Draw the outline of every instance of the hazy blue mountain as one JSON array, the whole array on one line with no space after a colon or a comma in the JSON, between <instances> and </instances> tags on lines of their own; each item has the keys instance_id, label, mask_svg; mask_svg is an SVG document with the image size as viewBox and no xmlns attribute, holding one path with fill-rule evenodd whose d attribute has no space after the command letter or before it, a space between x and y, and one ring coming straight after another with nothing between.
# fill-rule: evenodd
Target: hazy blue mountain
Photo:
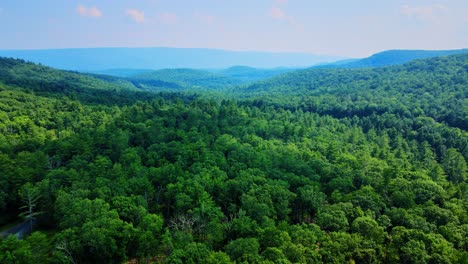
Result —
<instances>
[{"instance_id":1,"label":"hazy blue mountain","mask_svg":"<svg viewBox=\"0 0 468 264\"><path fill-rule=\"evenodd\" d=\"M333 62L329 63L325 63L312 66L314 67L312 68L335 68L338 66L340 66L350 64L361 60L363 59L343 59L345 60L340 60Z\"/></svg>"},{"instance_id":2,"label":"hazy blue mountain","mask_svg":"<svg viewBox=\"0 0 468 264\"><path fill-rule=\"evenodd\" d=\"M168 48L82 48L80 49L60 49L38 50L4 50L0 51L0 56L18 58L56 68L69 70L84 71L99 71L122 68L125 69L152 69L175 68L227 68L236 65L244 65L252 67L265 68L271 68L280 66L289 67L299 67L310 66L315 64L334 61L341 58L336 57L303 53L277 53L245 51L231 51L212 49Z\"/></svg>"},{"instance_id":3,"label":"hazy blue mountain","mask_svg":"<svg viewBox=\"0 0 468 264\"><path fill-rule=\"evenodd\" d=\"M458 50L391 50L385 51L378 53L366 58L360 59L343 60L327 64L315 66L317 68L358 68L373 67L377 67L401 64L417 59L421 59L441 56L445 56L464 53L468 53L468 49L460 49Z\"/></svg>"}]
</instances>

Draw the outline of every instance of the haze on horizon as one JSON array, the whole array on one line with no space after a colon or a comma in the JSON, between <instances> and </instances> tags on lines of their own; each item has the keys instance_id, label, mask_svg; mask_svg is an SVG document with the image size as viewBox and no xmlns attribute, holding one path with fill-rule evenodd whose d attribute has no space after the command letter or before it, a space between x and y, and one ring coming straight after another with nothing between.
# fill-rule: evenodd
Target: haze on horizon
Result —
<instances>
[{"instance_id":1,"label":"haze on horizon","mask_svg":"<svg viewBox=\"0 0 468 264\"><path fill-rule=\"evenodd\" d=\"M32 49L110 47L160 47L209 48L232 50L247 50L277 52L301 52L350 57L364 57L383 50L394 49L451 49L466 48L468 41L468 0L384 0L380 1L362 0L357 4L343 0L318 1L302 0L239 0L235 1L219 0L137 0L81 0L77 1L49 0L34 1L20 0L1 0L0 5L0 30L1 34L0 49Z\"/></svg>"}]
</instances>

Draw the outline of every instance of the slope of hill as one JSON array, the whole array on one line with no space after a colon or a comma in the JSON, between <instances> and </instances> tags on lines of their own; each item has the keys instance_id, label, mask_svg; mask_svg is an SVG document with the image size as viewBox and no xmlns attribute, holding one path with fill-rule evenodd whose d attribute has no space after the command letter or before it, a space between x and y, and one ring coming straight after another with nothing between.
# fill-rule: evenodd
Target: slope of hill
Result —
<instances>
[{"instance_id":1,"label":"slope of hill","mask_svg":"<svg viewBox=\"0 0 468 264\"><path fill-rule=\"evenodd\" d=\"M0 82L11 87L16 87L21 90L32 92L39 95L57 97L70 97L88 103L96 103L101 104L118 102L123 103L134 102L137 98L144 100L155 96L151 94L141 92L135 93L142 90L131 82L117 77L102 75L83 74L74 72L59 70L48 67L27 62L20 60L0 57Z\"/></svg>"},{"instance_id":2,"label":"slope of hill","mask_svg":"<svg viewBox=\"0 0 468 264\"><path fill-rule=\"evenodd\" d=\"M271 78L278 75L285 73L294 71L300 68L277 68L265 69L255 68L244 66L234 66L229 68L221 70L216 70L212 72L216 72L215 73L230 77L245 83Z\"/></svg>"},{"instance_id":3,"label":"slope of hill","mask_svg":"<svg viewBox=\"0 0 468 264\"><path fill-rule=\"evenodd\" d=\"M378 67L387 66L401 64L411 61L411 60L428 58L440 56L445 56L457 54L468 53L468 49L461 49L459 50L390 50L377 53L367 58L352 60L351 61L347 60L340 61L323 65L315 66L318 68L355 68Z\"/></svg>"},{"instance_id":4,"label":"slope of hill","mask_svg":"<svg viewBox=\"0 0 468 264\"><path fill-rule=\"evenodd\" d=\"M147 73L155 70L147 69L135 69L117 68L113 68L115 69L111 69L96 71L91 71L90 73L102 75L107 75L125 78L140 74Z\"/></svg>"},{"instance_id":5,"label":"slope of hill","mask_svg":"<svg viewBox=\"0 0 468 264\"><path fill-rule=\"evenodd\" d=\"M0 50L0 56L18 58L34 62L61 69L83 71L99 71L118 68L131 69L147 69L182 68L225 68L237 65L244 65L255 67L268 68L282 66L287 67L308 66L319 63L335 61L338 57L314 55L303 53L281 53L230 51L211 49L157 48L90 48L88 49L67 49L45 50Z\"/></svg>"},{"instance_id":6,"label":"slope of hill","mask_svg":"<svg viewBox=\"0 0 468 264\"><path fill-rule=\"evenodd\" d=\"M300 106L312 111L339 117L356 115L363 116L375 113L397 112L401 115L425 115L457 127L468 129L468 122L466 98L468 97L468 54L460 54L447 57L439 57L422 60L418 60L402 65L379 68L359 69L309 69L290 73L266 81L253 84L235 92L243 96L265 98L279 103Z\"/></svg>"},{"instance_id":7,"label":"slope of hill","mask_svg":"<svg viewBox=\"0 0 468 264\"><path fill-rule=\"evenodd\" d=\"M128 79L135 83L149 87L155 86L158 82L173 83L178 85L180 89L184 88L220 88L241 83L242 82L236 79L207 71L191 69L163 69L130 76Z\"/></svg>"},{"instance_id":8,"label":"slope of hill","mask_svg":"<svg viewBox=\"0 0 468 264\"><path fill-rule=\"evenodd\" d=\"M197 87L202 88L219 88L225 86L229 86L254 82L255 81L267 79L281 74L297 70L300 68L280 68L262 69L243 66L235 66L225 69L220 69L202 70L181 68L175 69L149 70L139 69L135 70L129 69L116 69L94 72L94 73L126 78L138 86L148 89L158 90L162 86L175 90L179 90ZM176 85L168 85L167 83L178 84Z\"/></svg>"}]
</instances>

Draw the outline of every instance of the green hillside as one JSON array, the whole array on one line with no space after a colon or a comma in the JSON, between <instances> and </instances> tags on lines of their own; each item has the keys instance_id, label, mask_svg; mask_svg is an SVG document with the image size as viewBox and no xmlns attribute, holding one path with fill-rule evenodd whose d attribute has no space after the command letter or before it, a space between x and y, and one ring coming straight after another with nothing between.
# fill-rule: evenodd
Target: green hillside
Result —
<instances>
[{"instance_id":1,"label":"green hillside","mask_svg":"<svg viewBox=\"0 0 468 264\"><path fill-rule=\"evenodd\" d=\"M121 90L125 89L132 90L137 90L131 83L123 81L117 78L105 80L100 80L92 76L68 71L63 71L19 60L7 58L0 58L0 78L3 83L8 84L16 85L20 87L24 86L33 87L37 91L50 92L77 91L81 89L112 90Z\"/></svg>"},{"instance_id":2,"label":"green hillside","mask_svg":"<svg viewBox=\"0 0 468 264\"><path fill-rule=\"evenodd\" d=\"M119 104L130 104L135 102L135 100L149 100L155 97L154 93L144 92L149 89L143 86L126 79L107 75L88 74L84 74L76 72L58 70L48 67L10 58L0 58L0 82L16 89L30 93L47 97L62 98L70 98L88 104L104 104L108 105ZM172 83L160 82L158 91L170 90L178 86ZM156 90L154 85L151 90Z\"/></svg>"},{"instance_id":3,"label":"green hillside","mask_svg":"<svg viewBox=\"0 0 468 264\"><path fill-rule=\"evenodd\" d=\"M245 83L266 79L271 78L278 75L297 70L296 68L279 68L263 69L255 68L244 66L235 66L222 70L214 71L216 73L236 79Z\"/></svg>"},{"instance_id":4,"label":"green hillside","mask_svg":"<svg viewBox=\"0 0 468 264\"><path fill-rule=\"evenodd\" d=\"M468 80L468 54L461 54L448 57L440 57L423 60L418 60L399 66L368 69L309 69L295 72L248 86L243 89L237 89L235 94L246 97L251 97L281 105L334 116L339 118L356 116L361 117L370 116L374 114L394 114L403 118L430 117L439 122L444 122L452 126L468 130L468 106L467 102L468 92L467 86Z\"/></svg>"},{"instance_id":5,"label":"green hillside","mask_svg":"<svg viewBox=\"0 0 468 264\"><path fill-rule=\"evenodd\" d=\"M152 89L150 87L158 87L160 82L167 83L172 83L176 85L170 89L189 89L193 88L204 89L222 88L222 87L235 85L240 83L239 80L207 71L191 69L163 69L165 70L160 70L148 72L131 76L129 79L133 82Z\"/></svg>"},{"instance_id":6,"label":"green hillside","mask_svg":"<svg viewBox=\"0 0 468 264\"><path fill-rule=\"evenodd\" d=\"M458 54L464 54L468 53L468 49L461 49L457 50L389 50L377 53L371 56L366 58L348 61L340 61L333 63L317 66L317 68L358 68L379 67L402 64L412 61L412 60L429 58L433 57L446 56Z\"/></svg>"},{"instance_id":7,"label":"green hillside","mask_svg":"<svg viewBox=\"0 0 468 264\"><path fill-rule=\"evenodd\" d=\"M124 78L133 76L139 74L147 73L152 71L154 70L146 69L132 69L119 68L115 69L112 69L97 71L92 72L96 74L109 75L118 77L122 77Z\"/></svg>"},{"instance_id":8,"label":"green hillside","mask_svg":"<svg viewBox=\"0 0 468 264\"><path fill-rule=\"evenodd\" d=\"M16 60L0 59L0 205L0 226L24 222L33 224L34 232L22 239L0 235L0 263L441 263L468 263L468 179L467 172L468 148L467 119L468 55L455 56L416 61L400 66L372 69L312 69L294 72L250 85L234 87L224 79L202 80L219 88L217 98L190 96L174 93L144 93L134 82L112 77L89 75L60 71ZM198 71L170 71L160 75L167 84L201 86Z\"/></svg>"}]
</instances>

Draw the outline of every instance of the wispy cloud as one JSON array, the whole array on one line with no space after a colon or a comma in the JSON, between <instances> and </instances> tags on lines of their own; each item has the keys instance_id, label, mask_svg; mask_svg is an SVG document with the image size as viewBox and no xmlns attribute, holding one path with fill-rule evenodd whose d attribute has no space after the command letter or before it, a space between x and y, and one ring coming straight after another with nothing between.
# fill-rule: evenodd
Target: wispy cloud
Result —
<instances>
[{"instance_id":1,"label":"wispy cloud","mask_svg":"<svg viewBox=\"0 0 468 264\"><path fill-rule=\"evenodd\" d=\"M202 22L210 25L214 25L216 21L216 18L212 15L204 13L197 11L196 10L194 14L196 18Z\"/></svg>"},{"instance_id":2,"label":"wispy cloud","mask_svg":"<svg viewBox=\"0 0 468 264\"><path fill-rule=\"evenodd\" d=\"M423 6L416 6L404 5L400 7L400 13L408 17L412 17L421 20L433 20L437 14L447 10L447 8L443 5L437 4L439 5Z\"/></svg>"},{"instance_id":3,"label":"wispy cloud","mask_svg":"<svg viewBox=\"0 0 468 264\"><path fill-rule=\"evenodd\" d=\"M274 19L280 21L284 21L288 23L298 30L299 31L304 31L304 25L298 22L294 16L289 15L282 9L278 7L273 7L269 9L269 16Z\"/></svg>"},{"instance_id":4,"label":"wispy cloud","mask_svg":"<svg viewBox=\"0 0 468 264\"><path fill-rule=\"evenodd\" d=\"M159 21L165 24L174 24L178 22L179 18L175 13L171 13L166 12L159 14Z\"/></svg>"},{"instance_id":5,"label":"wispy cloud","mask_svg":"<svg viewBox=\"0 0 468 264\"><path fill-rule=\"evenodd\" d=\"M194 17L202 23L215 28L220 32L224 32L224 25L222 20L218 18L211 14L198 11L197 9L194 13Z\"/></svg>"},{"instance_id":6,"label":"wispy cloud","mask_svg":"<svg viewBox=\"0 0 468 264\"><path fill-rule=\"evenodd\" d=\"M127 9L125 12L127 16L128 16L137 23L143 23L145 20L145 16L143 12L139 10L135 9Z\"/></svg>"},{"instance_id":7,"label":"wispy cloud","mask_svg":"<svg viewBox=\"0 0 468 264\"><path fill-rule=\"evenodd\" d=\"M269 12L270 17L274 18L272 19L282 20L287 18L287 16L283 10L277 7L272 7Z\"/></svg>"},{"instance_id":8,"label":"wispy cloud","mask_svg":"<svg viewBox=\"0 0 468 264\"><path fill-rule=\"evenodd\" d=\"M276 0L276 2L275 0L276 4L287 4L288 2L288 0Z\"/></svg>"},{"instance_id":9,"label":"wispy cloud","mask_svg":"<svg viewBox=\"0 0 468 264\"><path fill-rule=\"evenodd\" d=\"M88 17L93 17L97 18L102 16L102 13L98 8L94 7L87 7L82 5L78 5L76 9L77 13L81 16Z\"/></svg>"}]
</instances>

